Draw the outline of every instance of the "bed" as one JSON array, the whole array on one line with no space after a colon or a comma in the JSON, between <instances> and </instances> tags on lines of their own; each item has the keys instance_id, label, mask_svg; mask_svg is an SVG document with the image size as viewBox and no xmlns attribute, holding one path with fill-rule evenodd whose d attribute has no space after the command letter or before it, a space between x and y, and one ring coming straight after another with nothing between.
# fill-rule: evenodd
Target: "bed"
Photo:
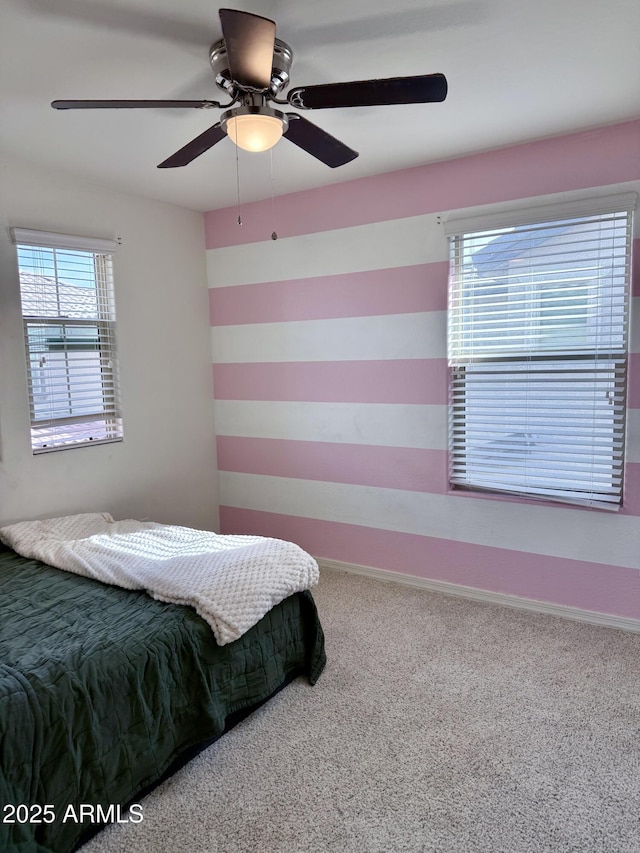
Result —
<instances>
[{"instance_id":1,"label":"bed","mask_svg":"<svg viewBox=\"0 0 640 853\"><path fill-rule=\"evenodd\" d=\"M22 556L0 543L0 850L66 853L77 848L105 822L143 819L139 798L201 748L219 736L295 678L303 675L314 685L325 665L324 638L312 594L306 589L285 597L235 641L219 645L209 625L192 607L156 600L142 590L128 590L55 568L38 559Z\"/></svg>"}]
</instances>

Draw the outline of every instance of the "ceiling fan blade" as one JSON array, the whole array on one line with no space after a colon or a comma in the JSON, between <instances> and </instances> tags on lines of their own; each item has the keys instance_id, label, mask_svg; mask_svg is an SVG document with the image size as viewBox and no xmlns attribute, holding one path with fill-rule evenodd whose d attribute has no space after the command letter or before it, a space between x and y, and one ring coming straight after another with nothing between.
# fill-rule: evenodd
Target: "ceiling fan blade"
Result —
<instances>
[{"instance_id":1,"label":"ceiling fan blade","mask_svg":"<svg viewBox=\"0 0 640 853\"><path fill-rule=\"evenodd\" d=\"M260 91L266 90L270 87L274 52L276 25L274 21L251 13L228 9L220 9L219 13L229 66L233 81L243 88Z\"/></svg>"},{"instance_id":2,"label":"ceiling fan blade","mask_svg":"<svg viewBox=\"0 0 640 853\"><path fill-rule=\"evenodd\" d=\"M294 88L289 91L287 98L288 103L300 109L314 109L437 102L445 101L448 87L445 75L435 74L407 77L401 77L340 83L315 85Z\"/></svg>"},{"instance_id":3,"label":"ceiling fan blade","mask_svg":"<svg viewBox=\"0 0 640 853\"><path fill-rule=\"evenodd\" d=\"M331 135L306 119L295 113L288 113L287 117L289 121L287 132L282 136L332 168L343 165L358 157L358 152L354 151Z\"/></svg>"},{"instance_id":4,"label":"ceiling fan blade","mask_svg":"<svg viewBox=\"0 0 640 853\"><path fill-rule=\"evenodd\" d=\"M159 164L157 168L171 168L185 166L223 139L226 135L222 129L220 123L216 123L167 159Z\"/></svg>"},{"instance_id":5,"label":"ceiling fan blade","mask_svg":"<svg viewBox=\"0 0 640 853\"><path fill-rule=\"evenodd\" d=\"M117 109L140 108L205 108L220 107L219 102L206 100L55 100L50 103L53 108L58 110L77 109Z\"/></svg>"}]
</instances>

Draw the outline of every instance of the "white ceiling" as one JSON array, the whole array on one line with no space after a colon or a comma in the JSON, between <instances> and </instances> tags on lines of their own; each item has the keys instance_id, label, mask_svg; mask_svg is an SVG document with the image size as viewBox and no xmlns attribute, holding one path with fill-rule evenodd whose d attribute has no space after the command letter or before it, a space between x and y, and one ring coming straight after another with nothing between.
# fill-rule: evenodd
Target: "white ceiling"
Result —
<instances>
[{"instance_id":1,"label":"white ceiling","mask_svg":"<svg viewBox=\"0 0 640 853\"><path fill-rule=\"evenodd\" d=\"M218 110L55 111L49 106L52 99L228 99L215 85L208 59L209 46L221 37L217 5L205 0L3 0L0 16L0 140L7 154L134 193L203 211L235 204L239 183L242 202L422 164L515 143L640 117L640 2L634 0L399 0L384 5L366 0L233 0L232 7L274 18L278 36L294 49L291 86L441 72L448 78L449 94L445 103L305 112L305 116L361 153L355 161L333 171L285 140L263 155L240 152L236 175L236 152L228 138L184 168L159 170L155 166L217 120Z\"/></svg>"}]
</instances>

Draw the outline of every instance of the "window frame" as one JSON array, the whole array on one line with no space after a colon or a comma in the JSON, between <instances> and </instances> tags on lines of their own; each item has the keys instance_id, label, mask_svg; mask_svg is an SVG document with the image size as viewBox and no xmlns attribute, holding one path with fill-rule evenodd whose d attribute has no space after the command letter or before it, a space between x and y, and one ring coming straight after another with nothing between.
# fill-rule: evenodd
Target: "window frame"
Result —
<instances>
[{"instance_id":1,"label":"window frame","mask_svg":"<svg viewBox=\"0 0 640 853\"><path fill-rule=\"evenodd\" d=\"M18 259L22 317L25 349L32 452L36 455L55 451L123 441L123 432L120 402L113 267L113 255L119 245L116 241L12 227L11 232ZM40 357L40 368L44 368L48 352L56 355L48 369L48 410L38 411L38 388L44 378L36 373L34 358ZM42 252L43 273L37 273L35 263L21 269L20 260L23 254ZM73 299L71 288L75 288L75 299L80 296L79 284L73 284L75 274L82 279L82 301L65 309L62 287L67 289L67 299ZM73 271L73 262L84 264L84 274ZM98 353L94 364L86 357L92 352ZM52 267L44 272L45 258L50 259ZM64 259L62 267L57 266L60 259Z\"/></svg>"},{"instance_id":2,"label":"window frame","mask_svg":"<svg viewBox=\"0 0 640 853\"><path fill-rule=\"evenodd\" d=\"M622 426L616 420L611 428L611 458L619 461L619 465L611 466L612 499L605 495L606 489L594 487L600 475L597 464L592 463L592 495L582 492L577 488L545 487L544 482L535 483L535 469L542 470L545 465L533 462L527 475L527 462L522 462L528 453L536 453L525 448L527 435L524 431L519 439L513 434L513 447L507 447L506 441L496 454L497 461L482 460L483 476L467 474L470 467L469 438L478 427L479 407L472 413L470 399L473 368L480 375L482 366L492 364L485 389L491 389L491 370L504 377L511 371L511 383L515 382L515 372L520 368L523 377L541 370L541 360L563 365L557 372L574 373L589 360L588 347L582 354L578 350L545 355L542 347L537 355L534 347L518 349L515 345L511 352L487 354L489 347L477 357L461 356L465 344L461 344L460 326L463 312L460 290L464 287L463 241L477 235L486 236L486 232L523 228L532 230L563 221L578 222L584 217L596 218L618 213L627 215L625 255L624 356L622 369L619 349L607 368L607 354L603 352L590 356L596 368L584 370L585 379L591 373L592 388L599 390L608 368L616 393L626 397L629 347L629 316L632 215L637 203L637 194L633 192L595 198L583 198L559 204L529 207L525 209L504 209L479 216L452 217L444 221L444 233L450 240L450 272L448 326L448 354L450 399L449 412L449 482L451 490L479 493L617 510L622 506L623 489L626 400L616 398L616 412L622 410ZM519 461L510 468L505 461L511 452L520 454ZM553 446L550 441L547 455L561 454L561 445ZM538 404L527 401L525 423ZM490 466L503 471L491 484ZM500 412L493 395L486 409ZM598 453L598 438L593 437L592 445L594 458ZM561 433L555 414L553 422L557 440ZM544 323L538 320L538 334L543 335ZM624 371L621 386L618 381L620 368ZM487 334L476 329L469 336ZM469 428L470 418L476 418L474 428ZM553 317L553 310L547 308L547 319ZM546 478L552 480L556 472L550 471ZM566 291L559 294L560 304L565 297ZM484 318L488 317L490 309L484 308ZM570 312L570 319L573 323L576 315ZM570 469L570 464L563 462L566 469ZM536 284L545 283L543 278ZM505 369L498 366L501 361Z\"/></svg>"}]
</instances>

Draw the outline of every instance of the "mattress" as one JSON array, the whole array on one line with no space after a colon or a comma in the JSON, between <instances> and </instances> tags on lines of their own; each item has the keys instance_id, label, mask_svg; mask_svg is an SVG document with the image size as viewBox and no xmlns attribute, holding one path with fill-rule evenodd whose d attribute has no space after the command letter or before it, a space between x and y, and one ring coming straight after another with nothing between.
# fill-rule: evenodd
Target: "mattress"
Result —
<instances>
[{"instance_id":1,"label":"mattress","mask_svg":"<svg viewBox=\"0 0 640 853\"><path fill-rule=\"evenodd\" d=\"M133 592L61 571L0 546L0 829L0 850L69 852L95 830L96 818L113 820L191 750L221 735L235 719L266 700L293 678L304 675L313 685L325 666L324 637L311 592L298 592L277 605L239 639L223 647L217 644L210 627L189 607L156 601L143 592Z\"/></svg>"}]
</instances>

